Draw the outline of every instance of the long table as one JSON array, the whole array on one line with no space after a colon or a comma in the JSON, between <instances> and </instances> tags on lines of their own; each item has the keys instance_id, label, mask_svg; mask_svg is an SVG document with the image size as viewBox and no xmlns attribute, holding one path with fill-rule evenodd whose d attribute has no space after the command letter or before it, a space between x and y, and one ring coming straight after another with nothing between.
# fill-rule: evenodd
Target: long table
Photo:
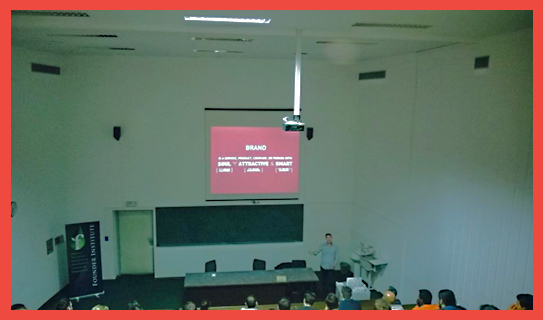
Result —
<instances>
[{"instance_id":1,"label":"long table","mask_svg":"<svg viewBox=\"0 0 543 320\"><path fill-rule=\"evenodd\" d=\"M246 271L230 272L187 273L185 278L184 289L184 301L192 301L198 304L201 300L206 299L210 301L212 305L243 305L247 296L253 293L260 304L275 304L283 297L291 297L292 293L299 294L308 290L315 291L315 286L319 281L317 276L313 270L308 268L289 268L291 269Z\"/></svg>"}]
</instances>

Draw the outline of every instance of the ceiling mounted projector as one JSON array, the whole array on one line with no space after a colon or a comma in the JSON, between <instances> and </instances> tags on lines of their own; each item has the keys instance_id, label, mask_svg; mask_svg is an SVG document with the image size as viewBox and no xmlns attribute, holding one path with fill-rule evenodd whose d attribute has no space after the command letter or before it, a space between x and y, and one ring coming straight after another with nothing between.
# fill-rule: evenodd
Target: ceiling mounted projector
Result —
<instances>
[{"instance_id":1,"label":"ceiling mounted projector","mask_svg":"<svg viewBox=\"0 0 543 320\"><path fill-rule=\"evenodd\" d=\"M305 125L304 123L300 121L300 116L298 115L294 115L292 119L287 118L289 117L284 117L283 120L284 121L283 126L283 130L286 131L304 131Z\"/></svg>"}]
</instances>

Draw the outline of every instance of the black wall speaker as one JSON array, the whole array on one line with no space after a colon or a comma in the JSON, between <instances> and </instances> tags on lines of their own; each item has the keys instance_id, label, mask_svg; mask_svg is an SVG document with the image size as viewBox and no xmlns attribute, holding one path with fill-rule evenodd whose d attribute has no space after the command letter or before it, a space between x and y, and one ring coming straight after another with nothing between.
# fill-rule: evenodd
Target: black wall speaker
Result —
<instances>
[{"instance_id":1,"label":"black wall speaker","mask_svg":"<svg viewBox=\"0 0 543 320\"><path fill-rule=\"evenodd\" d=\"M113 135L116 140L119 140L121 136L121 127L119 126L115 126L113 129Z\"/></svg>"},{"instance_id":2,"label":"black wall speaker","mask_svg":"<svg viewBox=\"0 0 543 320\"><path fill-rule=\"evenodd\" d=\"M11 201L11 217L14 217L15 213L16 215L17 207L17 202Z\"/></svg>"},{"instance_id":3,"label":"black wall speaker","mask_svg":"<svg viewBox=\"0 0 543 320\"><path fill-rule=\"evenodd\" d=\"M312 127L308 127L307 130L307 139L310 140L313 138L313 129Z\"/></svg>"}]
</instances>

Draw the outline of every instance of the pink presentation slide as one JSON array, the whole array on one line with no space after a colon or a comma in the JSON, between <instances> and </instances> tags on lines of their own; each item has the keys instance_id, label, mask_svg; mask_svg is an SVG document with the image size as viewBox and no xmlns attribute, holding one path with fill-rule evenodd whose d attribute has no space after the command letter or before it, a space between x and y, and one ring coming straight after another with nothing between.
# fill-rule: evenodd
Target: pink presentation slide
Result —
<instances>
[{"instance_id":1,"label":"pink presentation slide","mask_svg":"<svg viewBox=\"0 0 543 320\"><path fill-rule=\"evenodd\" d=\"M297 193L299 185L299 132L285 132L279 127L212 127L210 137L210 194L262 194L285 193Z\"/></svg>"}]
</instances>

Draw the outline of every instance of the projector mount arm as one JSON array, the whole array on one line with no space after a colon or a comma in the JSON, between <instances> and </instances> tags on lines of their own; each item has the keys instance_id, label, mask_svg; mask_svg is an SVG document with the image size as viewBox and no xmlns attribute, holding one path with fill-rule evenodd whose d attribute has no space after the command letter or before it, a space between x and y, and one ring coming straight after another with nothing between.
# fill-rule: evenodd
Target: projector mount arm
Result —
<instances>
[{"instance_id":1,"label":"projector mount arm","mask_svg":"<svg viewBox=\"0 0 543 320\"><path fill-rule=\"evenodd\" d=\"M285 131L303 131L305 124L301 122L300 110L301 90L301 71L302 41L301 37L302 29L296 29L296 44L295 67L295 76L294 99L294 114L292 120L285 116L283 119L284 123L283 126Z\"/></svg>"}]
</instances>

